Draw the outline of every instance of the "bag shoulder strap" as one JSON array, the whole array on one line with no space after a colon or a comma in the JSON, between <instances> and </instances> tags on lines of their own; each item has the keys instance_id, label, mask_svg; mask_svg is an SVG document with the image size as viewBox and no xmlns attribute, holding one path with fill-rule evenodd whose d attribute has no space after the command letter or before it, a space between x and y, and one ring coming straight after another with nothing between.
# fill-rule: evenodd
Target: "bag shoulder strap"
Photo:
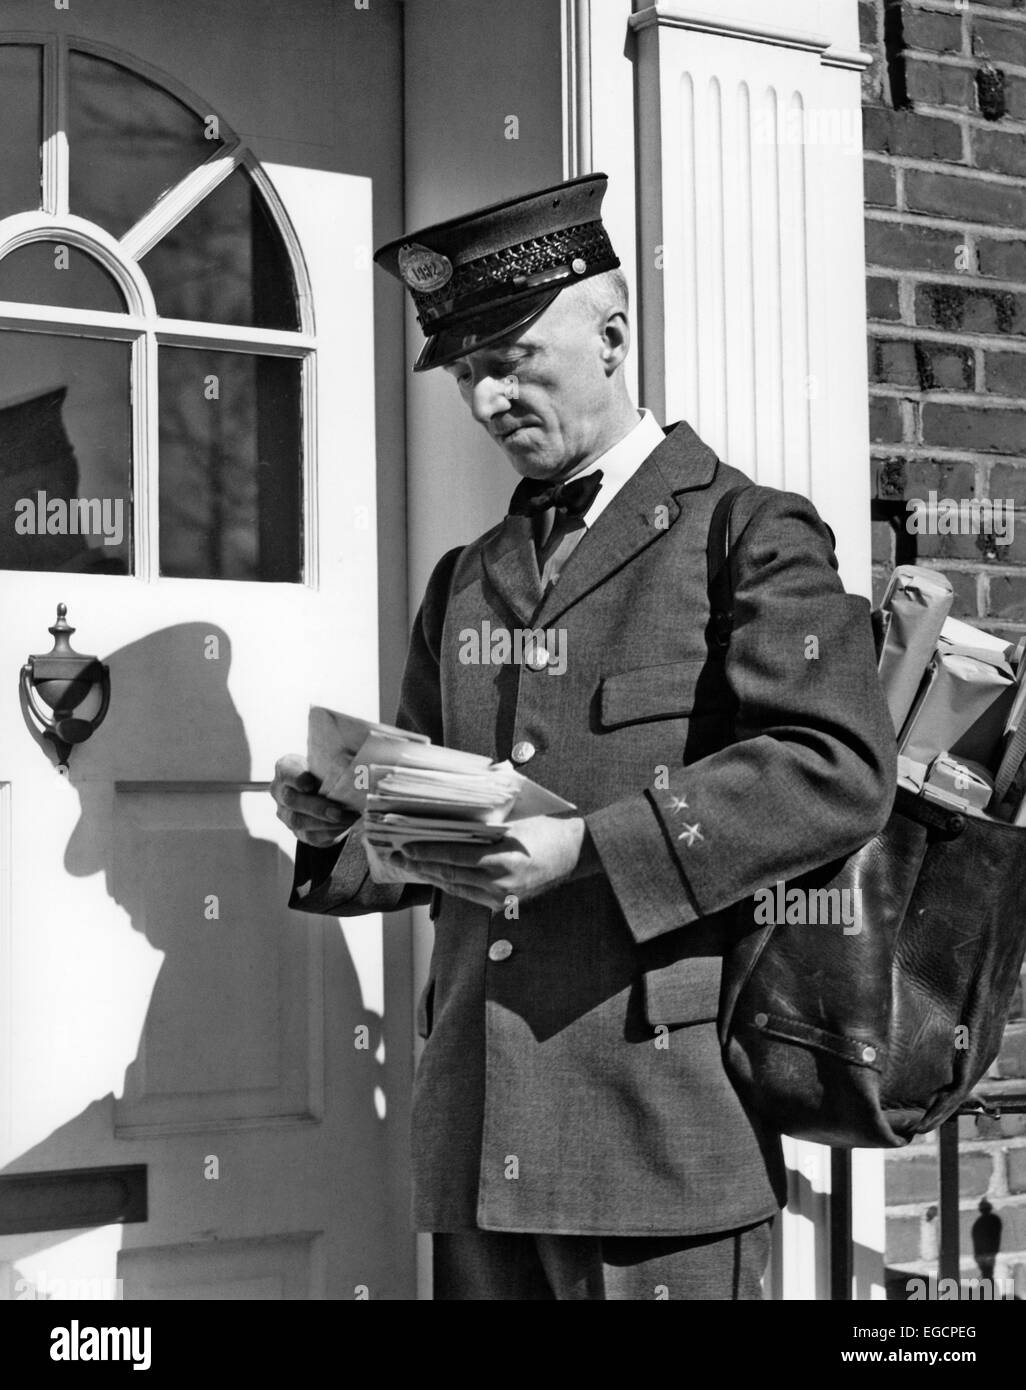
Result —
<instances>
[{"instance_id":1,"label":"bag shoulder strap","mask_svg":"<svg viewBox=\"0 0 1026 1390\"><path fill-rule=\"evenodd\" d=\"M733 625L733 580L730 563L730 525L735 506L741 494L753 485L740 485L725 492L716 503L710 522L707 544L707 568L710 617L707 633L709 648L712 653L723 656L729 644Z\"/></svg>"},{"instance_id":2,"label":"bag shoulder strap","mask_svg":"<svg viewBox=\"0 0 1026 1390\"><path fill-rule=\"evenodd\" d=\"M728 648L733 625L733 577L730 564L731 522L735 506L741 494L751 489L755 484L745 484L729 489L717 501L710 522L707 545L707 566L710 618L707 635L710 651L722 657ZM831 544L836 550L836 541L832 529L823 522L830 537Z\"/></svg>"}]
</instances>

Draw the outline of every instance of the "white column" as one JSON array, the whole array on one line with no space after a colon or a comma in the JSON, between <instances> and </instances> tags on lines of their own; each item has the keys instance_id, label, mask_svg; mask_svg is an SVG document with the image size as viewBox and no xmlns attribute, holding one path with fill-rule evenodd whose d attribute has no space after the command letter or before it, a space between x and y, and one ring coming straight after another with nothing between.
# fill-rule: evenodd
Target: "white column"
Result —
<instances>
[{"instance_id":1,"label":"white column","mask_svg":"<svg viewBox=\"0 0 1026 1390\"><path fill-rule=\"evenodd\" d=\"M720 0L715 18L683 4L658 3L630 17L637 44L640 224L639 256L645 400L669 421L685 417L721 456L763 483L809 494L837 534L842 573L849 587L869 592L869 496L860 84L856 0L779 0L771 12L754 0Z\"/></svg>"},{"instance_id":2,"label":"white column","mask_svg":"<svg viewBox=\"0 0 1026 1390\"><path fill-rule=\"evenodd\" d=\"M788 1172L788 1205L776 1227L768 1296L776 1299L799 1300L827 1300L830 1296L829 1202L831 1186L830 1150L820 1145L788 1139L784 1139L784 1154Z\"/></svg>"},{"instance_id":3,"label":"white column","mask_svg":"<svg viewBox=\"0 0 1026 1390\"><path fill-rule=\"evenodd\" d=\"M853 1254L852 1266L853 1280L853 1300L884 1300L886 1296L884 1280L885 1220L885 1184L884 1151L861 1149L852 1152L852 1183L853 1201L852 1224Z\"/></svg>"}]
</instances>

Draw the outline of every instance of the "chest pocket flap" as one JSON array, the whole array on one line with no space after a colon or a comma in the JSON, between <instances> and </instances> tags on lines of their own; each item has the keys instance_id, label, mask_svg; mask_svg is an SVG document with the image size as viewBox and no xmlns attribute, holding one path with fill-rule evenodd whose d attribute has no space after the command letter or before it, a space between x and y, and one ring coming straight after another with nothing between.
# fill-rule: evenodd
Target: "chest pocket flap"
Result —
<instances>
[{"instance_id":1,"label":"chest pocket flap","mask_svg":"<svg viewBox=\"0 0 1026 1390\"><path fill-rule=\"evenodd\" d=\"M640 668L606 675L601 682L600 717L603 727L614 728L628 724L663 718L685 717L707 700L698 698L699 679L709 663L704 659L694 659Z\"/></svg>"}]
</instances>

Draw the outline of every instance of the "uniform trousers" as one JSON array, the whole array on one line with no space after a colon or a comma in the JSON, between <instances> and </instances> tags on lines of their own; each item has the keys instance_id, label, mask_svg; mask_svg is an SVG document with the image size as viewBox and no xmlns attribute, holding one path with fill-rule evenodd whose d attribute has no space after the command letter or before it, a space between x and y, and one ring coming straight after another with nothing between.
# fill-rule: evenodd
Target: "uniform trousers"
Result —
<instances>
[{"instance_id":1,"label":"uniform trousers","mask_svg":"<svg viewBox=\"0 0 1026 1390\"><path fill-rule=\"evenodd\" d=\"M434 1301L473 1300L583 1301L623 1300L738 1301L762 1299L761 1280L769 1260L772 1219L748 1227L691 1237L612 1237L476 1231L433 1235Z\"/></svg>"}]
</instances>

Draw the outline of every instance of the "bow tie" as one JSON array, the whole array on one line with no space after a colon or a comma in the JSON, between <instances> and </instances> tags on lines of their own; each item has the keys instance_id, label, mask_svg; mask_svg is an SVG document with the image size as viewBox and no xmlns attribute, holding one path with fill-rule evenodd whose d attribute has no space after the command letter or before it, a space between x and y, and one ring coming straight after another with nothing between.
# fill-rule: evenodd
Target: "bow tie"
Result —
<instances>
[{"instance_id":1,"label":"bow tie","mask_svg":"<svg viewBox=\"0 0 1026 1390\"><path fill-rule=\"evenodd\" d=\"M526 478L520 482L510 500L509 515L536 515L552 507L565 516L583 516L593 503L602 485L602 470L596 470L586 476L563 483L547 484L543 481Z\"/></svg>"}]
</instances>

